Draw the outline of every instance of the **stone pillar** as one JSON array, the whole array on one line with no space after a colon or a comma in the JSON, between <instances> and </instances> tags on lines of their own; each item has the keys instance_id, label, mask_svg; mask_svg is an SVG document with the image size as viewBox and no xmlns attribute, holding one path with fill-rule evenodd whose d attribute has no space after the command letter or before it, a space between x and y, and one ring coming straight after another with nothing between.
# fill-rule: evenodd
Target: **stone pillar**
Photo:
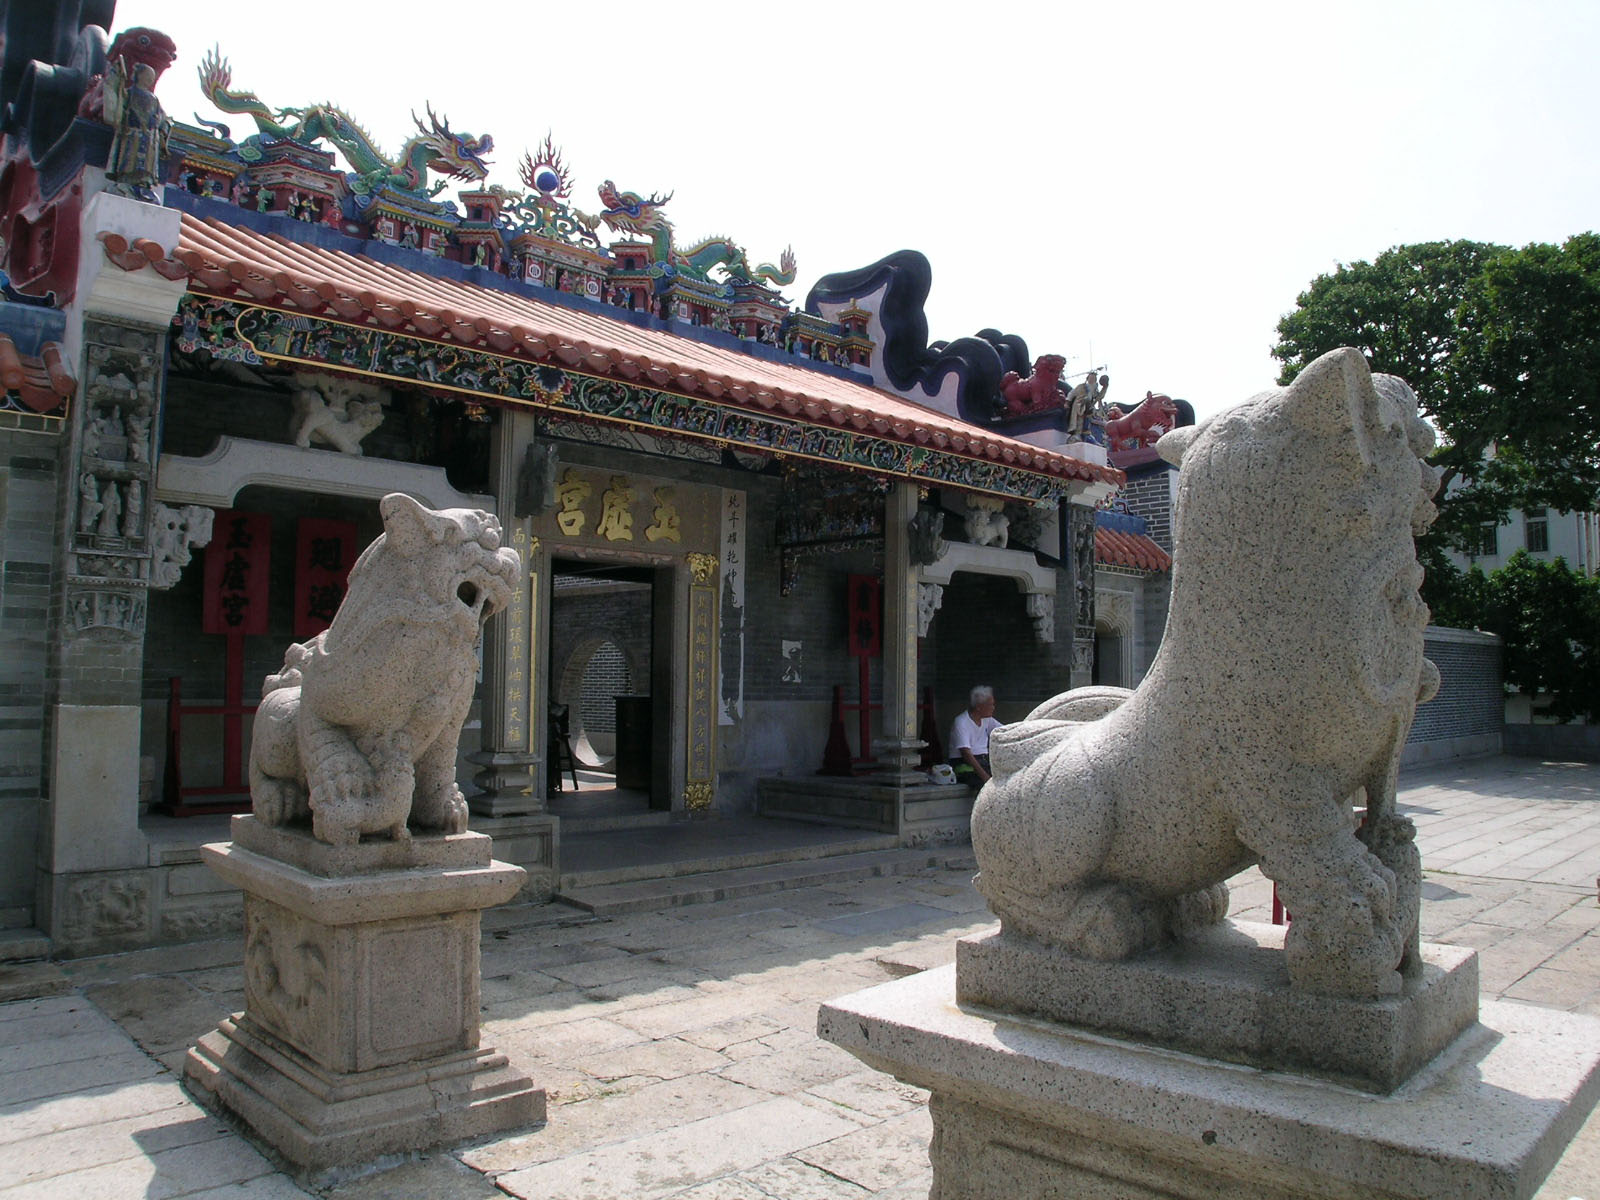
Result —
<instances>
[{"instance_id":1,"label":"stone pillar","mask_svg":"<svg viewBox=\"0 0 1600 1200\"><path fill-rule=\"evenodd\" d=\"M501 412L491 444L497 512L507 542L522 558L524 576L506 611L490 621L484 632L484 678L481 693L481 747L468 758L480 767L472 779L480 791L468 797L474 828L493 836L498 854L528 871L524 890L529 898L548 898L553 892L558 870L559 820L546 811L544 740L546 703L542 655L544 608L548 599L547 560L531 531L532 519L519 494L519 476L534 445L536 417L529 411L513 409Z\"/></svg>"},{"instance_id":2,"label":"stone pillar","mask_svg":"<svg viewBox=\"0 0 1600 1200\"><path fill-rule=\"evenodd\" d=\"M127 198L101 194L90 199L83 220L83 256L71 339L80 356L79 387L64 446L56 529L62 565L52 590L50 647L47 674L49 792L39 859L37 917L61 954L95 953L159 940L146 842L138 827L141 691L148 588L152 586L154 488L168 325L185 288L149 269L128 273L104 260L97 235L104 230L175 246L179 214Z\"/></svg>"},{"instance_id":3,"label":"stone pillar","mask_svg":"<svg viewBox=\"0 0 1600 1200\"><path fill-rule=\"evenodd\" d=\"M928 782L918 768L924 743L918 736L917 683L919 612L918 574L911 556L912 523L917 516L918 490L914 483L898 481L892 485L886 502L885 531L882 710L882 728L879 778L900 787Z\"/></svg>"},{"instance_id":4,"label":"stone pillar","mask_svg":"<svg viewBox=\"0 0 1600 1200\"><path fill-rule=\"evenodd\" d=\"M483 768L473 778L482 791L468 799L474 813L497 816L542 812L545 806L539 742L532 706L531 646L536 599L533 573L528 569L507 610L484 629L484 671L481 708L481 749L470 757ZM538 547L530 532L530 518L516 515L517 473L533 437L535 417L530 411L505 410L495 425L491 445L497 513L508 544L518 551L527 570Z\"/></svg>"}]
</instances>

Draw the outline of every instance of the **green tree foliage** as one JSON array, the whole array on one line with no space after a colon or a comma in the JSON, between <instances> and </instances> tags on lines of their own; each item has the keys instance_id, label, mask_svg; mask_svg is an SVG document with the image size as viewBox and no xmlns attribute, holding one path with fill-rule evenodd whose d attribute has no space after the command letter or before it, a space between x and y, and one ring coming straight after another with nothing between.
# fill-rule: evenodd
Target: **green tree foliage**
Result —
<instances>
[{"instance_id":1,"label":"green tree foliage","mask_svg":"<svg viewBox=\"0 0 1600 1200\"><path fill-rule=\"evenodd\" d=\"M1284 363L1279 382L1287 383L1308 363L1327 350L1350 344L1364 351L1373 370L1402 376L1416 389L1423 411L1443 436L1432 461L1441 468L1440 519L1422 547L1425 565L1438 566L1442 545L1468 549L1482 524L1503 522L1510 510L1546 507L1562 512L1600 508L1600 235L1585 232L1558 246L1536 243L1518 250L1469 240L1403 245L1316 278L1278 325L1279 341L1272 353Z\"/></svg>"},{"instance_id":2,"label":"green tree foliage","mask_svg":"<svg viewBox=\"0 0 1600 1200\"><path fill-rule=\"evenodd\" d=\"M1568 567L1564 560L1543 561L1519 550L1503 567L1486 576L1477 566L1466 572L1451 569L1441 573L1434 619L1442 624L1480 628L1502 636L1505 684L1535 697L1538 710L1563 722L1575 719L1600 720L1600 577L1587 576Z\"/></svg>"}]
</instances>

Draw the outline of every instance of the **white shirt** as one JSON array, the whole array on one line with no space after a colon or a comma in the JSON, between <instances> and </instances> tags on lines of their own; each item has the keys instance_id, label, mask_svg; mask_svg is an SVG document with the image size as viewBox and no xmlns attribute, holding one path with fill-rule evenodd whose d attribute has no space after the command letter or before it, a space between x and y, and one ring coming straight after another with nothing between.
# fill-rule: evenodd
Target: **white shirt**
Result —
<instances>
[{"instance_id":1,"label":"white shirt","mask_svg":"<svg viewBox=\"0 0 1600 1200\"><path fill-rule=\"evenodd\" d=\"M974 721L968 712L963 711L954 720L950 735L949 758L960 759L962 749L970 749L975 757L989 753L989 737L992 730L1000 727L1000 723L993 716L984 718L981 723Z\"/></svg>"}]
</instances>

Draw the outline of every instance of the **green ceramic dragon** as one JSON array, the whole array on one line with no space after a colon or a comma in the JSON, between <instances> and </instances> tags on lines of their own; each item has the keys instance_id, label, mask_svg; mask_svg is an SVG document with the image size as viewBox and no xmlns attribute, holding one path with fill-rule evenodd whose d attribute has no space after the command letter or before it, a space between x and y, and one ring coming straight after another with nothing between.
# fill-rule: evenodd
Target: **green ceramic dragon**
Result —
<instances>
[{"instance_id":1,"label":"green ceramic dragon","mask_svg":"<svg viewBox=\"0 0 1600 1200\"><path fill-rule=\"evenodd\" d=\"M709 280L709 270L721 266L731 282L747 282L763 279L780 286L791 284L796 277L796 260L791 248L786 248L780 257L780 266L764 263L752 268L743 248L725 237L707 238L683 250L675 247L673 226L661 210L672 195L644 197L636 193L618 190L610 179L599 187L599 195L605 207L598 216L611 230L647 237L652 247L652 262L670 265L680 272L698 279Z\"/></svg>"},{"instance_id":2,"label":"green ceramic dragon","mask_svg":"<svg viewBox=\"0 0 1600 1200\"><path fill-rule=\"evenodd\" d=\"M484 157L494 146L491 136L475 137L454 132L428 108L429 125L412 115L419 132L406 141L397 159L391 159L376 147L371 138L347 113L329 104L271 110L254 93L231 90L231 66L215 48L205 55L198 72L202 91L221 111L251 116L259 132L239 145L239 156L249 162L261 158L263 139L289 139L306 145L325 138L341 152L354 170L351 187L359 194L370 194L386 188L418 199L429 199L448 187L448 180L477 181L487 176L488 164ZM426 171L431 170L447 178L426 189Z\"/></svg>"}]
</instances>

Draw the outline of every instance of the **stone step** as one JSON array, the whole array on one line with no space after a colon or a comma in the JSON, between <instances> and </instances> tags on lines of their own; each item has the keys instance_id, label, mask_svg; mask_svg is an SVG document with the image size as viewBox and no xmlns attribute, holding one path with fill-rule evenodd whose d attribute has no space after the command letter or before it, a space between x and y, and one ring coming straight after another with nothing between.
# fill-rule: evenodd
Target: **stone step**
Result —
<instances>
[{"instance_id":1,"label":"stone step","mask_svg":"<svg viewBox=\"0 0 1600 1200\"><path fill-rule=\"evenodd\" d=\"M886 849L742 867L591 886L560 886L556 899L602 917L657 910L792 889L858 881L870 878L913 873L943 860L943 854L929 851Z\"/></svg>"},{"instance_id":2,"label":"stone step","mask_svg":"<svg viewBox=\"0 0 1600 1200\"><path fill-rule=\"evenodd\" d=\"M28 928L0 930L0 962L20 962L48 957L51 950L51 940L39 930Z\"/></svg>"},{"instance_id":3,"label":"stone step","mask_svg":"<svg viewBox=\"0 0 1600 1200\"><path fill-rule=\"evenodd\" d=\"M642 834L627 830L568 836L563 828L559 891L745 868L898 848L894 834L861 832L809 824L749 818L720 821L680 821Z\"/></svg>"},{"instance_id":4,"label":"stone step","mask_svg":"<svg viewBox=\"0 0 1600 1200\"><path fill-rule=\"evenodd\" d=\"M680 817L671 811L661 810L627 814L613 814L590 816L567 816L554 809L555 815L560 816L562 835L569 837L585 834L628 829L646 828L670 824Z\"/></svg>"}]
</instances>

